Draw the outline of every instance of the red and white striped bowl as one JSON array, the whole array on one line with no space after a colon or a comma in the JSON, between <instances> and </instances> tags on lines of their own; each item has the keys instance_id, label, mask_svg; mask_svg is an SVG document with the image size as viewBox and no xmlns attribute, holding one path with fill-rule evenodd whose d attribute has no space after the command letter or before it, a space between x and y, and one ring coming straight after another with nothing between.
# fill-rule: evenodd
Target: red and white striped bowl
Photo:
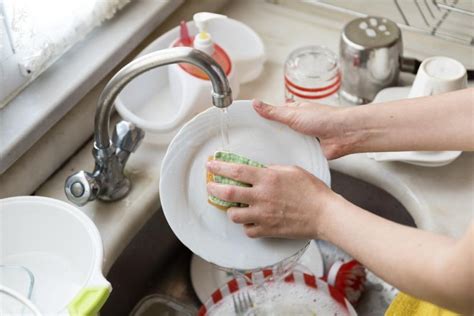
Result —
<instances>
[{"instance_id":1,"label":"red and white striped bowl","mask_svg":"<svg viewBox=\"0 0 474 316\"><path fill-rule=\"evenodd\" d=\"M215 291L198 312L198 316L205 316L210 309L227 297L241 290L254 284L261 284L265 280L270 279L273 273L272 270L264 270L259 272L249 273L246 274L247 280L243 278L235 278L226 283L225 285ZM357 314L352 306L345 298L342 293L322 280L313 275L298 271L294 271L284 278L284 282L304 285L316 291L321 291L328 295L335 303L339 304L343 309L347 311L349 316L356 316Z\"/></svg>"}]
</instances>

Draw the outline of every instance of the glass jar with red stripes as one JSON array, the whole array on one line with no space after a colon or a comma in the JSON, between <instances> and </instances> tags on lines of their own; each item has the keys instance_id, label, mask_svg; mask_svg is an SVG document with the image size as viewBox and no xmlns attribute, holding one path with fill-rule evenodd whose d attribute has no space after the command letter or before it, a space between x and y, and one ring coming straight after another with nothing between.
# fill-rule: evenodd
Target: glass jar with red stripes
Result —
<instances>
[{"instance_id":1,"label":"glass jar with red stripes","mask_svg":"<svg viewBox=\"0 0 474 316\"><path fill-rule=\"evenodd\" d=\"M339 105L339 90L341 81L341 77L337 55L326 47L320 46L305 46L297 49L290 54L285 63L284 72L285 96L287 102L298 102L305 101L314 102L332 105Z\"/></svg>"}]
</instances>

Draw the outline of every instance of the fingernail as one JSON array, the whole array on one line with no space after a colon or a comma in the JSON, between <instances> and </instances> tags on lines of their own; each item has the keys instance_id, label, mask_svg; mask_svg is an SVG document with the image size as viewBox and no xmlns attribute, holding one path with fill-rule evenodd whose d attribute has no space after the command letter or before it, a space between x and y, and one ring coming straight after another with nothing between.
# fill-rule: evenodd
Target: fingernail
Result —
<instances>
[{"instance_id":1,"label":"fingernail","mask_svg":"<svg viewBox=\"0 0 474 316\"><path fill-rule=\"evenodd\" d=\"M213 182L209 182L207 185L207 192L212 195L213 193L214 188L214 184Z\"/></svg>"},{"instance_id":2,"label":"fingernail","mask_svg":"<svg viewBox=\"0 0 474 316\"><path fill-rule=\"evenodd\" d=\"M232 219L232 210L230 209L227 210L227 215L229 219Z\"/></svg>"},{"instance_id":3,"label":"fingernail","mask_svg":"<svg viewBox=\"0 0 474 316\"><path fill-rule=\"evenodd\" d=\"M214 169L216 168L216 164L215 160L211 160L206 163L207 167L207 169Z\"/></svg>"},{"instance_id":4,"label":"fingernail","mask_svg":"<svg viewBox=\"0 0 474 316\"><path fill-rule=\"evenodd\" d=\"M253 106L257 109L263 109L268 106L268 105L261 101L256 99L254 99L253 102Z\"/></svg>"}]
</instances>

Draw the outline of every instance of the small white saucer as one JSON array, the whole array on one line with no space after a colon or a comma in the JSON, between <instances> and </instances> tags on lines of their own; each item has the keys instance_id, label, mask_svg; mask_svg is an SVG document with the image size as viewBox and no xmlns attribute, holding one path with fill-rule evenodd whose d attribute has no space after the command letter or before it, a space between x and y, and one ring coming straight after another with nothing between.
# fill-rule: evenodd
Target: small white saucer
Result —
<instances>
[{"instance_id":1,"label":"small white saucer","mask_svg":"<svg viewBox=\"0 0 474 316\"><path fill-rule=\"evenodd\" d=\"M368 157L377 161L399 161L410 164L426 167L437 167L444 166L451 163L461 155L463 151L404 151L402 152L389 152L367 153ZM411 88L409 85L405 87L394 87L381 90L374 99L373 103L379 103L403 99L407 98Z\"/></svg>"}]
</instances>

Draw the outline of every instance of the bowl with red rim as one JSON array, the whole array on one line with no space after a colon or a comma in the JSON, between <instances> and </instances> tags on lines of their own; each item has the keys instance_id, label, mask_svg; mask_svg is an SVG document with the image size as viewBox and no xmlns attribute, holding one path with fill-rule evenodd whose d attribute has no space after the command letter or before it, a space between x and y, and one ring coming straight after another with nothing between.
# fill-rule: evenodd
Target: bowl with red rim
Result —
<instances>
[{"instance_id":1,"label":"bowl with red rim","mask_svg":"<svg viewBox=\"0 0 474 316\"><path fill-rule=\"evenodd\" d=\"M353 316L357 314L352 306L339 291L314 275L297 270L293 271L282 278L275 276L273 270L268 269L250 273L234 278L215 291L201 307L198 313L199 316L214 315L235 315L232 296L244 291L248 292L254 304L254 308L260 310L267 310L272 307L277 308L282 315L290 313L294 314L295 308L300 308L304 306L306 311L308 311L307 315L346 315Z\"/></svg>"}]
</instances>

